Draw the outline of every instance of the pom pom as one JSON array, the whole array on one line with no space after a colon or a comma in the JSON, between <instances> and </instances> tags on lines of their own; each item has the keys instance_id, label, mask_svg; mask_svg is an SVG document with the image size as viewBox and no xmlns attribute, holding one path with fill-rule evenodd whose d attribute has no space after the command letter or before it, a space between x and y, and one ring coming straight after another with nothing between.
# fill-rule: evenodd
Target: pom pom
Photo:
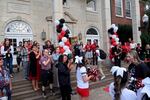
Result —
<instances>
[{"instance_id":1,"label":"pom pom","mask_svg":"<svg viewBox=\"0 0 150 100\"><path fill-rule=\"evenodd\" d=\"M59 46L62 47L64 46L64 42L59 42Z\"/></svg>"}]
</instances>

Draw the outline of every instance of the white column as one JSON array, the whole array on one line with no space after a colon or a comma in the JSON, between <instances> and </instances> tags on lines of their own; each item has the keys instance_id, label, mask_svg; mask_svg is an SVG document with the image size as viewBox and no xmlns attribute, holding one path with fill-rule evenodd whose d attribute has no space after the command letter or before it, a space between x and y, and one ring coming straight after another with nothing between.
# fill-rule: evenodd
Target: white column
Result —
<instances>
[{"instance_id":1,"label":"white column","mask_svg":"<svg viewBox=\"0 0 150 100\"><path fill-rule=\"evenodd\" d=\"M142 32L138 30L138 27L140 27L140 9L139 0L131 0L131 5L132 5L131 9L132 17L132 24L133 36L133 40L137 43L141 43L140 37L141 33Z\"/></svg>"},{"instance_id":2,"label":"white column","mask_svg":"<svg viewBox=\"0 0 150 100\"><path fill-rule=\"evenodd\" d=\"M59 19L63 18L63 5L62 0L53 0L53 30L54 28L52 35L51 34L52 38L53 41L56 45L58 41L57 40L57 35L56 31L55 20L59 20Z\"/></svg>"},{"instance_id":3,"label":"white column","mask_svg":"<svg viewBox=\"0 0 150 100\"><path fill-rule=\"evenodd\" d=\"M102 30L103 38L102 36L103 42L103 49L107 51L108 53L109 51L109 44L108 29L110 28L111 24L111 11L110 4L110 0L101 0L102 11L101 9L102 13L102 17L101 15L102 21L101 19L102 23Z\"/></svg>"}]
</instances>

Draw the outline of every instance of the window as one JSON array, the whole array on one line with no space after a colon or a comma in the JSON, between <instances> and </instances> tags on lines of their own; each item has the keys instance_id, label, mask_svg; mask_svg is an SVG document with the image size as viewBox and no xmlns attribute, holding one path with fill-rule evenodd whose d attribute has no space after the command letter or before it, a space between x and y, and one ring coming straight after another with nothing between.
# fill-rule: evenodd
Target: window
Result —
<instances>
[{"instance_id":1,"label":"window","mask_svg":"<svg viewBox=\"0 0 150 100\"><path fill-rule=\"evenodd\" d=\"M87 35L98 35L97 29L96 31L94 28L90 28L89 30L88 28Z\"/></svg>"},{"instance_id":2,"label":"window","mask_svg":"<svg viewBox=\"0 0 150 100\"><path fill-rule=\"evenodd\" d=\"M123 5L122 7L123 3L122 5L122 0L115 0L115 5L116 15L119 16L123 16Z\"/></svg>"},{"instance_id":3,"label":"window","mask_svg":"<svg viewBox=\"0 0 150 100\"><path fill-rule=\"evenodd\" d=\"M67 6L67 0L63 0L63 5L66 6Z\"/></svg>"},{"instance_id":4,"label":"window","mask_svg":"<svg viewBox=\"0 0 150 100\"><path fill-rule=\"evenodd\" d=\"M90 11L96 11L96 0L87 0L86 2L87 6L86 9Z\"/></svg>"},{"instance_id":5,"label":"window","mask_svg":"<svg viewBox=\"0 0 150 100\"><path fill-rule=\"evenodd\" d=\"M131 1L130 0L126 0L125 7L125 11L126 17L129 17L130 19L131 15Z\"/></svg>"},{"instance_id":6,"label":"window","mask_svg":"<svg viewBox=\"0 0 150 100\"><path fill-rule=\"evenodd\" d=\"M31 34L32 32L30 26L26 23L22 21L14 21L10 23L9 23L6 28L5 33L12 33L10 34L15 33L21 34L22 33L27 33Z\"/></svg>"}]
</instances>

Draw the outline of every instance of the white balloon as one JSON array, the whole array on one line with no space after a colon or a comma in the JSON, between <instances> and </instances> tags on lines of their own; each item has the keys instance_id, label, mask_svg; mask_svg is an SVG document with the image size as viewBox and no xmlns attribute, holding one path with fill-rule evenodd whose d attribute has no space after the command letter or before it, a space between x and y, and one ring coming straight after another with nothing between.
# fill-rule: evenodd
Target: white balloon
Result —
<instances>
[{"instance_id":1,"label":"white balloon","mask_svg":"<svg viewBox=\"0 0 150 100\"><path fill-rule=\"evenodd\" d=\"M119 43L120 42L116 42L117 46Z\"/></svg>"},{"instance_id":2,"label":"white balloon","mask_svg":"<svg viewBox=\"0 0 150 100\"><path fill-rule=\"evenodd\" d=\"M115 28L116 26L117 25L113 24L112 23L111 28Z\"/></svg>"},{"instance_id":3,"label":"white balloon","mask_svg":"<svg viewBox=\"0 0 150 100\"><path fill-rule=\"evenodd\" d=\"M115 38L115 41L118 42L119 42L119 38Z\"/></svg>"},{"instance_id":4,"label":"white balloon","mask_svg":"<svg viewBox=\"0 0 150 100\"><path fill-rule=\"evenodd\" d=\"M60 21L58 20L56 20L55 23L56 26L60 24Z\"/></svg>"},{"instance_id":5,"label":"white balloon","mask_svg":"<svg viewBox=\"0 0 150 100\"><path fill-rule=\"evenodd\" d=\"M65 42L63 43L67 42L67 38L65 37L63 37L62 40L62 42Z\"/></svg>"},{"instance_id":6,"label":"white balloon","mask_svg":"<svg viewBox=\"0 0 150 100\"><path fill-rule=\"evenodd\" d=\"M59 42L59 46L62 47L64 46L64 42Z\"/></svg>"},{"instance_id":7,"label":"white balloon","mask_svg":"<svg viewBox=\"0 0 150 100\"><path fill-rule=\"evenodd\" d=\"M116 35L112 35L113 40L114 39L118 37Z\"/></svg>"},{"instance_id":8,"label":"white balloon","mask_svg":"<svg viewBox=\"0 0 150 100\"><path fill-rule=\"evenodd\" d=\"M67 26L64 25L62 29L64 31L66 31L68 29Z\"/></svg>"},{"instance_id":9,"label":"white balloon","mask_svg":"<svg viewBox=\"0 0 150 100\"><path fill-rule=\"evenodd\" d=\"M65 55L71 54L71 51L70 50L66 50L63 54L67 54Z\"/></svg>"},{"instance_id":10,"label":"white balloon","mask_svg":"<svg viewBox=\"0 0 150 100\"><path fill-rule=\"evenodd\" d=\"M118 31L118 27L116 27L118 26L114 27L114 32L116 33Z\"/></svg>"},{"instance_id":11,"label":"white balloon","mask_svg":"<svg viewBox=\"0 0 150 100\"><path fill-rule=\"evenodd\" d=\"M111 45L111 49L112 48L115 46Z\"/></svg>"},{"instance_id":12,"label":"white balloon","mask_svg":"<svg viewBox=\"0 0 150 100\"><path fill-rule=\"evenodd\" d=\"M63 45L63 49L66 51L69 50L69 47L65 45L64 47Z\"/></svg>"}]
</instances>

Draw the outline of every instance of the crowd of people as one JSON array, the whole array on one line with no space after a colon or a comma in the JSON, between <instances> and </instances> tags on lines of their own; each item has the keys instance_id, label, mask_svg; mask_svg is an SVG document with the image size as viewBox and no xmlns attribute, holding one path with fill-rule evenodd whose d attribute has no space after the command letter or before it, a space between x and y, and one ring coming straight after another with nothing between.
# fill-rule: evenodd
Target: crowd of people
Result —
<instances>
[{"instance_id":1,"label":"crowd of people","mask_svg":"<svg viewBox=\"0 0 150 100\"><path fill-rule=\"evenodd\" d=\"M37 41L31 42L33 41L20 41L15 51L10 40L6 38L1 46L0 67L0 88L1 92L0 96L4 95L3 91L4 87L6 89L9 100L11 100L11 93L12 87L11 82L11 78L16 77L13 74L13 58L14 52L16 52L17 70L19 73L21 66L23 69L23 75L24 79L32 81L32 87L34 91L38 91L40 89L39 82L41 82L41 88L43 97L46 98L46 87L49 86L50 91L52 95L55 95L55 91L54 87L59 88L61 94L62 100L71 100L72 86L71 88L70 72L75 66L76 71L77 85L77 92L80 96L80 100L89 100L89 81L95 76L91 75L88 75L87 70L88 65L93 65L98 67L96 68L100 71L101 75L100 81L106 77L102 69L102 64L104 60L100 56L100 54L96 51L101 49L96 40L94 40L92 44L89 40L85 45L81 42L79 44L77 40L72 46L72 56L68 56L65 54L61 54L59 47L55 47L50 40L46 40L45 45L40 45ZM114 56L114 61L113 61L115 66L121 66L121 60L126 60L129 64L130 62L129 69L130 74L135 74L134 78L139 79L143 79L147 77L147 74L144 74L149 70L150 62L150 46L148 43L144 49L138 44L134 43L133 40L129 40L129 42L122 44L121 43L113 48L111 52L112 56ZM115 78L114 82L110 86L110 90L113 100L127 100L123 98L127 95L122 95L121 90L125 88L128 81L127 71L123 70L123 75L118 75L117 72L113 74ZM74 62L77 56L78 56L77 62ZM133 55L135 51L138 55ZM139 69L142 67L144 66L144 69ZM143 77L137 77L141 75ZM145 72L145 67L147 69ZM124 92L129 92L125 90ZM135 100L137 99L132 99Z\"/></svg>"}]
</instances>

